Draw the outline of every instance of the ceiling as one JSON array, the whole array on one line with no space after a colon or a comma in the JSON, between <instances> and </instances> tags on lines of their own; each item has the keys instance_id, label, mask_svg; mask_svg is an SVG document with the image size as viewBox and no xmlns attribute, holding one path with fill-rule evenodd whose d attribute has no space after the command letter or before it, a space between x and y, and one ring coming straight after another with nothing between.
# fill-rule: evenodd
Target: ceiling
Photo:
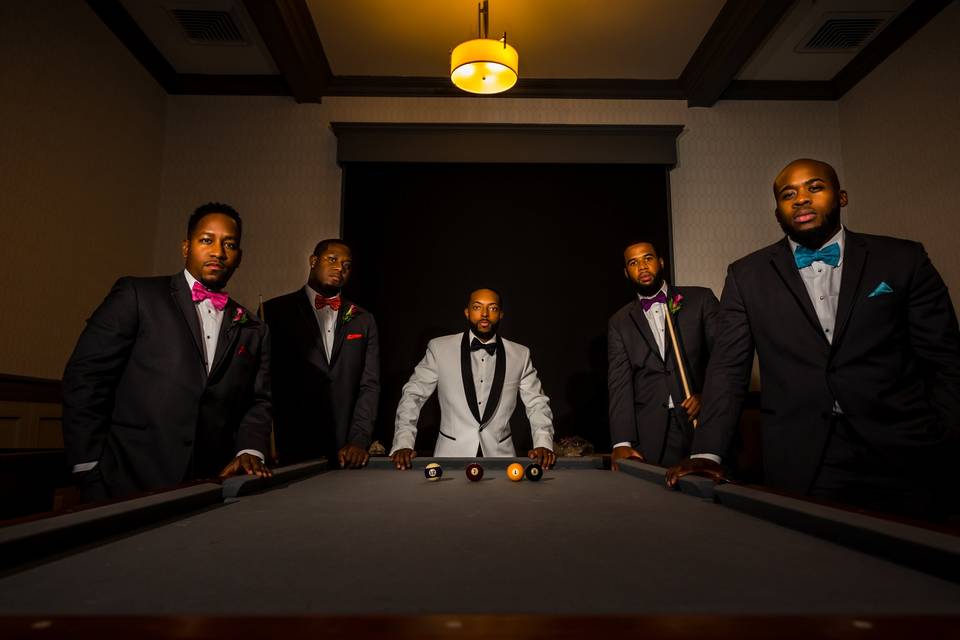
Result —
<instances>
[{"instance_id":1,"label":"ceiling","mask_svg":"<svg viewBox=\"0 0 960 640\"><path fill-rule=\"evenodd\" d=\"M504 33L520 54L520 82L504 97L639 98L687 99L689 106L710 106L722 99L837 99L948 4L947 0L489 0L489 37L498 38ZM449 51L463 40L478 37L477 0L86 0L93 10L170 93L290 95L302 102L316 102L329 95L397 95L465 96L449 82ZM228 16L233 42L192 41L178 19L184 10L221 12ZM816 35L826 49L801 50Z\"/></svg>"}]
</instances>

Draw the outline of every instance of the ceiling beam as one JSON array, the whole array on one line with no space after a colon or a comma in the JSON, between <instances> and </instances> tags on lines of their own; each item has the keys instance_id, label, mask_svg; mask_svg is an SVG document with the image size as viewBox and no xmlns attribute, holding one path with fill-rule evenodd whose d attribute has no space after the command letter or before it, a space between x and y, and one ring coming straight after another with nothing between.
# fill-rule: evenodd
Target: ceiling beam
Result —
<instances>
[{"instance_id":1,"label":"ceiling beam","mask_svg":"<svg viewBox=\"0 0 960 640\"><path fill-rule=\"evenodd\" d=\"M707 107L713 106L734 79L740 70L793 4L793 0L727 0L710 28L681 74L680 83L690 107L700 106Z\"/></svg>"},{"instance_id":2,"label":"ceiling beam","mask_svg":"<svg viewBox=\"0 0 960 640\"><path fill-rule=\"evenodd\" d=\"M950 4L952 0L914 0L914 2L904 10L872 40L842 69L834 77L832 81L835 97L839 99L904 43L944 8Z\"/></svg>"},{"instance_id":3,"label":"ceiling beam","mask_svg":"<svg viewBox=\"0 0 960 640\"><path fill-rule=\"evenodd\" d=\"M87 0L87 4L110 30L127 48L130 52L164 89L168 93L174 93L177 82L177 72L141 29L118 0Z\"/></svg>"},{"instance_id":4,"label":"ceiling beam","mask_svg":"<svg viewBox=\"0 0 960 640\"><path fill-rule=\"evenodd\" d=\"M244 0L244 5L257 28L280 72L297 102L319 103L327 91L332 76L332 72L325 54L313 19L305 0Z\"/></svg>"},{"instance_id":5,"label":"ceiling beam","mask_svg":"<svg viewBox=\"0 0 960 640\"><path fill-rule=\"evenodd\" d=\"M514 87L503 93L487 95L476 95L467 93L457 88L448 77L347 76L333 76L326 93L329 96L374 97L443 97L493 99L514 98L624 99L683 99L678 80L588 79L552 79L520 78Z\"/></svg>"}]
</instances>

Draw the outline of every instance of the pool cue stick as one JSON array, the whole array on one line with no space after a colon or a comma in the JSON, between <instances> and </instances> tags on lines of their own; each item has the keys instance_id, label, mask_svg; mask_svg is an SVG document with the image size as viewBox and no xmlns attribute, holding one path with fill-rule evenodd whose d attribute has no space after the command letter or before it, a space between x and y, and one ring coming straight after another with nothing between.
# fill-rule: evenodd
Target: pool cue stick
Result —
<instances>
[{"instance_id":1,"label":"pool cue stick","mask_svg":"<svg viewBox=\"0 0 960 640\"><path fill-rule=\"evenodd\" d=\"M669 305L663 305L667 307L666 312L666 322L680 375L684 394L686 399L691 396L690 388L678 342L669 307ZM694 417L691 421L694 428L698 428L698 419Z\"/></svg>"},{"instance_id":2,"label":"pool cue stick","mask_svg":"<svg viewBox=\"0 0 960 640\"><path fill-rule=\"evenodd\" d=\"M271 427L269 445L270 449L269 453L271 464L276 465L279 461L276 447L273 421L271 419ZM261 320L265 322L265 312L263 304L262 294L259 294L259 300L258 315Z\"/></svg>"}]
</instances>

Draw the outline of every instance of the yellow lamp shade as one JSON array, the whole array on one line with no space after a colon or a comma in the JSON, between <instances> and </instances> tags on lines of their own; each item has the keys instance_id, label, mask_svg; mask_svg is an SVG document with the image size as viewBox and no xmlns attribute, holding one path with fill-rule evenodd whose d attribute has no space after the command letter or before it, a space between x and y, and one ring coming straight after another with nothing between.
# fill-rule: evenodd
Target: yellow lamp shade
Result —
<instances>
[{"instance_id":1,"label":"yellow lamp shade","mask_svg":"<svg viewBox=\"0 0 960 640\"><path fill-rule=\"evenodd\" d=\"M474 39L462 43L455 48L451 54L451 80L456 86L465 91L478 94L494 94L509 90L518 80L518 54L515 48L501 40L485 39Z\"/></svg>"}]
</instances>

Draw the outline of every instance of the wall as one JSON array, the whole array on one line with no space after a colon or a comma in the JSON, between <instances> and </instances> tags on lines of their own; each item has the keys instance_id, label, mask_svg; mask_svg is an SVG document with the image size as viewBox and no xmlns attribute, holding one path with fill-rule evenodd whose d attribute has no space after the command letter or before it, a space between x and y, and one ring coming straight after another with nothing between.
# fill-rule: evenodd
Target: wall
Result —
<instances>
[{"instance_id":1,"label":"wall","mask_svg":"<svg viewBox=\"0 0 960 640\"><path fill-rule=\"evenodd\" d=\"M0 3L0 163L0 235L4 240L0 272L0 288L5 302L0 307L0 373L58 379L86 318L120 274L147 274L152 273L166 94L84 3L53 0Z\"/></svg>"},{"instance_id":2,"label":"wall","mask_svg":"<svg viewBox=\"0 0 960 640\"><path fill-rule=\"evenodd\" d=\"M338 233L340 214L340 171L336 164L336 138L329 128L329 122L483 122L593 124L684 124L686 129L679 139L679 163L671 178L677 281L684 284L705 284L719 294L728 262L778 238L781 233L773 218L772 179L784 164L798 156L814 156L835 164L842 171L836 103L807 102L722 102L712 109L688 109L684 102L664 101L383 98L325 98L322 105L297 105L285 98L171 97L168 103L161 202L156 238L156 271L171 273L182 266L177 248L188 213L200 203L219 199L235 205L245 217L244 262L229 289L241 301L254 306L260 293L266 298L294 289L305 281L307 257L318 239ZM644 202L638 198L637 211L641 216ZM584 212L584 224L589 224L589 212Z\"/></svg>"},{"instance_id":3,"label":"wall","mask_svg":"<svg viewBox=\"0 0 960 640\"><path fill-rule=\"evenodd\" d=\"M960 178L960 59L960 3L953 2L839 101L841 141L846 170L843 176L850 198L848 219L852 228L868 232L905 237L921 241L952 292L954 307L960 309L960 264L957 183Z\"/></svg>"}]
</instances>

